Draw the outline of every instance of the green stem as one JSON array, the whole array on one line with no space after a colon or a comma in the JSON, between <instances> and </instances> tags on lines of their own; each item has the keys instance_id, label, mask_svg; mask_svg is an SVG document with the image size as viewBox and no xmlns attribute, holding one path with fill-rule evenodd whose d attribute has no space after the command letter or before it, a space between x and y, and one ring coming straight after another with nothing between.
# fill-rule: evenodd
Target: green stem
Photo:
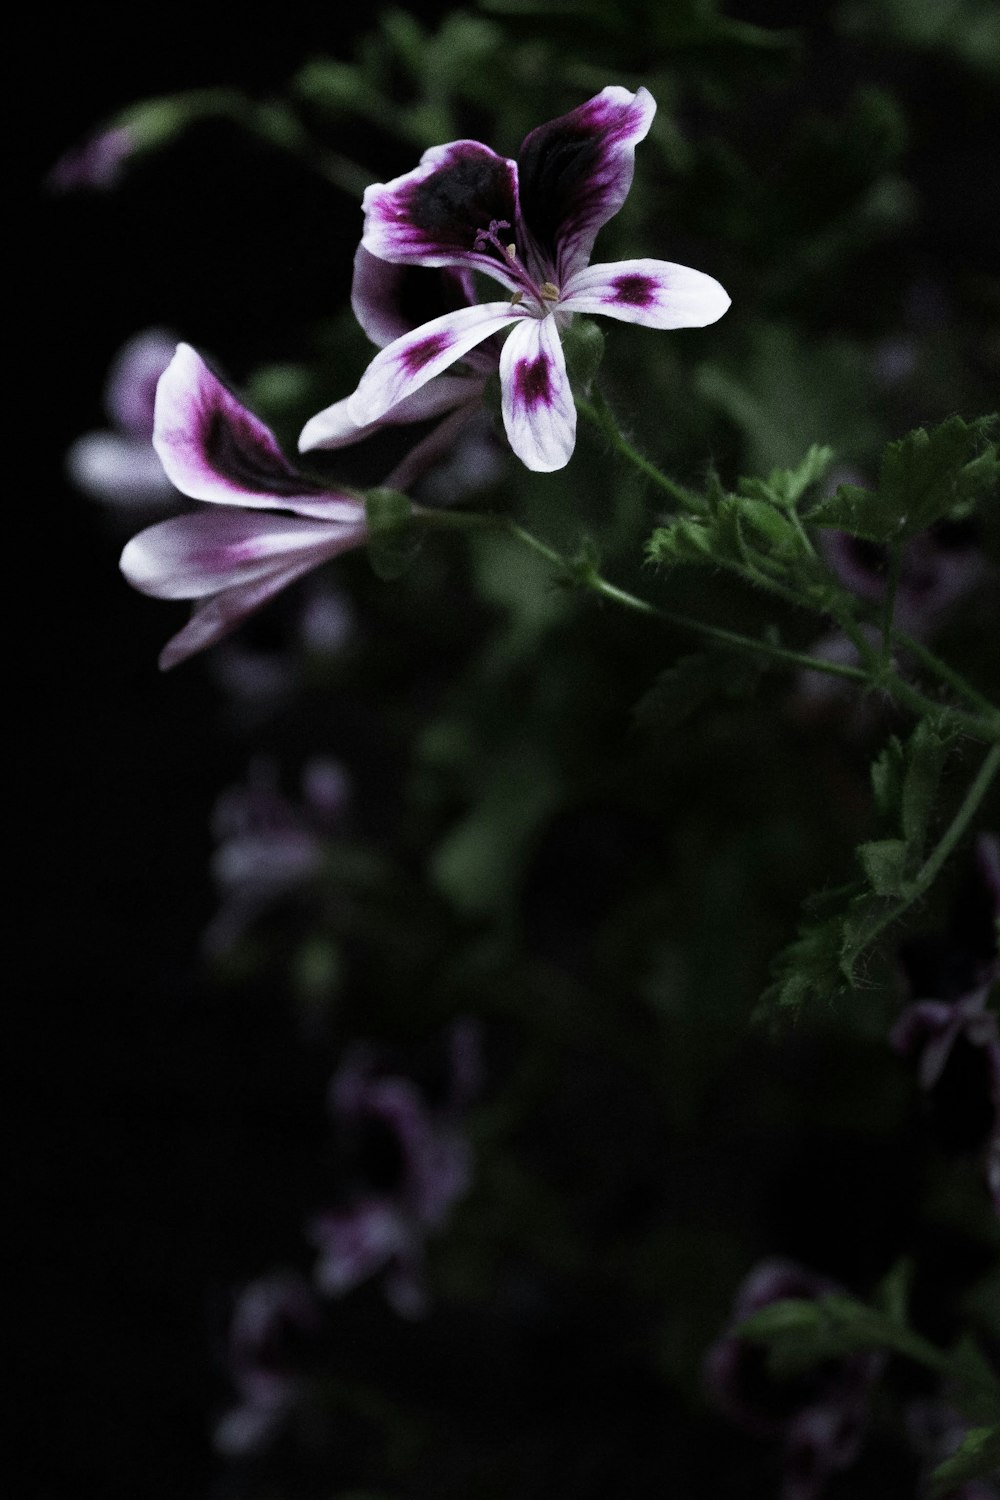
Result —
<instances>
[{"instance_id":1,"label":"green stem","mask_svg":"<svg viewBox=\"0 0 1000 1500\"><path fill-rule=\"evenodd\" d=\"M788 665L863 683L868 683L868 675L861 669L779 646L772 642L726 629L676 612L665 610L614 584L595 571L589 571L580 576L568 559L539 538L509 518L487 514L415 510L414 519L427 529L484 530L508 534L535 552L564 574L601 596L633 612L675 627L695 632L728 648L765 656Z\"/></svg>"},{"instance_id":2,"label":"green stem","mask_svg":"<svg viewBox=\"0 0 1000 1500\"><path fill-rule=\"evenodd\" d=\"M615 451L625 458L630 464L687 511L701 515L705 514L707 508L703 500L666 475L623 436L603 398L598 395L592 403L578 396L576 402L578 412L605 436Z\"/></svg>"},{"instance_id":3,"label":"green stem","mask_svg":"<svg viewBox=\"0 0 1000 1500\"><path fill-rule=\"evenodd\" d=\"M892 635L896 597L900 580L902 561L902 547L898 542L889 548L889 566L883 610L881 659L883 670L889 670L891 663Z\"/></svg>"},{"instance_id":4,"label":"green stem","mask_svg":"<svg viewBox=\"0 0 1000 1500\"><path fill-rule=\"evenodd\" d=\"M893 630L894 637L898 644L913 656L942 681L950 686L969 703L995 718L997 712L995 705L960 674L917 639L898 630Z\"/></svg>"}]
</instances>

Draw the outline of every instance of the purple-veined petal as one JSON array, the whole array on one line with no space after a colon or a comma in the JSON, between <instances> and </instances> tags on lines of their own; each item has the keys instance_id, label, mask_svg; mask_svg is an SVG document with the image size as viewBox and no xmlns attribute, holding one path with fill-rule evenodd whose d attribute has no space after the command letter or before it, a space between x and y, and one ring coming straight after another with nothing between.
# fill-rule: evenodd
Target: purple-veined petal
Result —
<instances>
[{"instance_id":1,"label":"purple-veined petal","mask_svg":"<svg viewBox=\"0 0 1000 1500\"><path fill-rule=\"evenodd\" d=\"M559 311L599 314L660 329L707 326L717 320L729 309L731 298L714 278L688 267L653 259L637 259L583 267L564 284Z\"/></svg>"},{"instance_id":2,"label":"purple-veined petal","mask_svg":"<svg viewBox=\"0 0 1000 1500\"><path fill-rule=\"evenodd\" d=\"M479 397L483 387L482 376L440 375L418 388L374 421L361 425L352 420L349 410L353 395L342 399L319 413L307 422L299 438L299 451L340 448L361 441L387 425L401 425L433 419Z\"/></svg>"},{"instance_id":3,"label":"purple-veined petal","mask_svg":"<svg viewBox=\"0 0 1000 1500\"><path fill-rule=\"evenodd\" d=\"M189 345L181 344L158 386L153 443L168 475L179 491L195 499L254 508L280 507L302 515L336 521L355 521L364 513L361 500L331 491L303 475L286 461L269 429L237 400Z\"/></svg>"},{"instance_id":4,"label":"purple-veined petal","mask_svg":"<svg viewBox=\"0 0 1000 1500\"><path fill-rule=\"evenodd\" d=\"M511 323L520 321L527 315L509 302L494 302L462 309L434 320L391 344L376 355L349 401L349 415L360 427L375 422L392 408L454 364L472 348Z\"/></svg>"},{"instance_id":5,"label":"purple-veined petal","mask_svg":"<svg viewBox=\"0 0 1000 1500\"><path fill-rule=\"evenodd\" d=\"M278 594L325 559L310 555L257 580L228 588L198 603L188 623L167 643L159 657L159 668L165 671L221 640Z\"/></svg>"},{"instance_id":6,"label":"purple-veined petal","mask_svg":"<svg viewBox=\"0 0 1000 1500\"><path fill-rule=\"evenodd\" d=\"M644 87L633 93L621 86L609 86L578 108L528 133L518 155L520 205L523 222L544 262L559 286L588 262L598 230L623 206L634 175L634 148L648 132L657 105Z\"/></svg>"},{"instance_id":7,"label":"purple-veined petal","mask_svg":"<svg viewBox=\"0 0 1000 1500\"><path fill-rule=\"evenodd\" d=\"M500 364L503 421L513 450L526 466L534 471L549 472L565 467L575 446L576 411L566 371L565 359L554 316L540 319L526 319L511 331L503 347Z\"/></svg>"},{"instance_id":8,"label":"purple-veined petal","mask_svg":"<svg viewBox=\"0 0 1000 1500\"><path fill-rule=\"evenodd\" d=\"M463 269L446 267L432 268L417 265L391 263L372 254L361 244L355 255L351 303L356 318L369 339L379 347L383 347L416 328L440 315L474 303L475 296L470 273Z\"/></svg>"},{"instance_id":9,"label":"purple-veined petal","mask_svg":"<svg viewBox=\"0 0 1000 1500\"><path fill-rule=\"evenodd\" d=\"M461 266L486 272L513 290L521 284L511 271L500 248L490 242L477 244L477 237L495 226L506 226L496 231L503 244L513 241L517 215L517 164L475 141L461 140L428 149L416 169L387 183L372 184L363 195L365 222L362 245L373 255L385 261L432 266Z\"/></svg>"},{"instance_id":10,"label":"purple-veined petal","mask_svg":"<svg viewBox=\"0 0 1000 1500\"><path fill-rule=\"evenodd\" d=\"M253 582L300 561L312 566L364 541L366 534L365 524L337 525L293 516L209 510L171 518L142 531L126 545L119 565L128 582L140 591L158 598L200 598L235 585Z\"/></svg>"},{"instance_id":11,"label":"purple-veined petal","mask_svg":"<svg viewBox=\"0 0 1000 1500\"><path fill-rule=\"evenodd\" d=\"M149 439L109 431L84 434L72 444L66 456L67 470L73 482L91 498L122 509L168 508L172 498L180 501Z\"/></svg>"}]
</instances>

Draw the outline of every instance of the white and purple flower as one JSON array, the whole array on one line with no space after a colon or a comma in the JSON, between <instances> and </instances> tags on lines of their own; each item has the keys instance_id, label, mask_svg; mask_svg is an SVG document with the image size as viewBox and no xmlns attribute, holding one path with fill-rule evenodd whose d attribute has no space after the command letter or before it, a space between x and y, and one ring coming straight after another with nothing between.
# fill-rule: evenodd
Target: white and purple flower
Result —
<instances>
[{"instance_id":1,"label":"white and purple flower","mask_svg":"<svg viewBox=\"0 0 1000 1500\"><path fill-rule=\"evenodd\" d=\"M341 1204L318 1215L311 1224L311 1237L321 1254L314 1273L317 1286L328 1295L341 1295L382 1271L385 1294L393 1308L404 1317L420 1316L426 1305L423 1272L425 1240L443 1227L455 1202L469 1191L472 1173L472 1150L461 1128L462 1115L477 1087L479 1068L478 1035L470 1023L459 1023L448 1034L443 1079L421 1081L409 1071L396 1071L365 1043L351 1048L330 1086L330 1107L336 1123L341 1159Z\"/></svg>"},{"instance_id":2,"label":"white and purple flower","mask_svg":"<svg viewBox=\"0 0 1000 1500\"><path fill-rule=\"evenodd\" d=\"M180 344L157 389L153 443L167 476L181 493L209 507L163 521L134 536L122 553L121 568L130 585L157 598L196 600L192 619L166 646L159 660L164 670L215 643L291 583L335 556L365 544L368 537L363 498L307 477L287 462L270 430L238 401L189 345Z\"/></svg>"},{"instance_id":3,"label":"white and purple flower","mask_svg":"<svg viewBox=\"0 0 1000 1500\"><path fill-rule=\"evenodd\" d=\"M241 1457L256 1452L276 1438L301 1401L306 1387L307 1370L323 1330L323 1310L306 1278L294 1273L278 1273L247 1284L238 1296L229 1328L227 1356L228 1374L240 1400L214 1427L215 1449L228 1457Z\"/></svg>"},{"instance_id":4,"label":"white and purple flower","mask_svg":"<svg viewBox=\"0 0 1000 1500\"><path fill-rule=\"evenodd\" d=\"M589 266L597 231L622 207L633 179L635 146L648 132L656 106L648 91L609 86L577 109L528 133L516 163L473 140L460 140L428 150L414 171L365 191L363 248L383 262L483 273L507 288L508 300L453 308L410 331L398 332L370 365L345 410L355 427L372 427L484 343L509 328L499 357L503 420L513 450L530 469L550 472L566 465L575 445L576 412L559 333L575 313L598 313L660 329L706 326L722 316L731 300L715 279L689 268L649 258Z\"/></svg>"},{"instance_id":5,"label":"white and purple flower","mask_svg":"<svg viewBox=\"0 0 1000 1500\"><path fill-rule=\"evenodd\" d=\"M872 1385L878 1378L885 1360L881 1354L864 1352L829 1361L795 1376L779 1379L769 1371L764 1346L739 1335L739 1325L760 1309L787 1299L815 1299L843 1291L837 1283L789 1260L777 1258L761 1261L742 1282L733 1305L729 1331L709 1350L704 1367L704 1382L711 1397L730 1419L752 1435L783 1440L783 1476L780 1500L816 1500L833 1474L847 1468L857 1456L861 1444Z\"/></svg>"},{"instance_id":6,"label":"white and purple flower","mask_svg":"<svg viewBox=\"0 0 1000 1500\"><path fill-rule=\"evenodd\" d=\"M104 404L112 429L84 434L71 445L66 460L70 478L87 495L124 512L154 512L176 507L179 498L153 446L156 385L173 358L178 340L163 329L152 328L132 336L122 347L111 365L104 391Z\"/></svg>"},{"instance_id":7,"label":"white and purple flower","mask_svg":"<svg viewBox=\"0 0 1000 1500\"><path fill-rule=\"evenodd\" d=\"M482 413L485 382L499 368L500 342L490 337L465 355L461 372L438 375L390 407L371 423L359 424L351 414L353 397L344 398L317 414L305 426L299 440L299 450L338 449L361 441L384 428L438 419L437 424L394 470L388 482L404 490L451 449L465 428ZM372 343L382 349L430 321L475 304L471 272L464 268L430 270L418 265L388 263L375 257L361 244L355 257L351 302L357 320Z\"/></svg>"},{"instance_id":8,"label":"white and purple flower","mask_svg":"<svg viewBox=\"0 0 1000 1500\"><path fill-rule=\"evenodd\" d=\"M349 783L339 763L319 757L308 761L302 772L302 801L294 802L280 791L274 764L262 757L252 762L246 782L221 794L213 811L212 828L217 844L210 868L223 904L204 935L205 951L217 957L230 952L252 923L275 904L309 889L322 873L327 842L340 831L349 797Z\"/></svg>"}]
</instances>

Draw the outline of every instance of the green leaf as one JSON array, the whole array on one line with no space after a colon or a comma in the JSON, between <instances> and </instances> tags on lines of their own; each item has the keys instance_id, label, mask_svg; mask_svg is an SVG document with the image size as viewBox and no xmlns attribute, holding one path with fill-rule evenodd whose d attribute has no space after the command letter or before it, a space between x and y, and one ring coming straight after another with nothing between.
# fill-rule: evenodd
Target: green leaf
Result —
<instances>
[{"instance_id":1,"label":"green leaf","mask_svg":"<svg viewBox=\"0 0 1000 1500\"><path fill-rule=\"evenodd\" d=\"M897 541L913 535L1000 483L1000 470L995 443L988 443L988 435L996 426L997 416L985 416L968 423L955 415L932 430L918 429L884 449L877 490L870 491L854 485L843 485L808 515L809 524L840 529L875 543Z\"/></svg>"},{"instance_id":2,"label":"green leaf","mask_svg":"<svg viewBox=\"0 0 1000 1500\"><path fill-rule=\"evenodd\" d=\"M421 540L413 523L413 515L411 501L401 493L390 489L379 488L366 492L365 507L369 530L368 552L373 571L384 581L392 581L407 571L419 552Z\"/></svg>"},{"instance_id":3,"label":"green leaf","mask_svg":"<svg viewBox=\"0 0 1000 1500\"><path fill-rule=\"evenodd\" d=\"M739 494L766 500L782 508L793 509L810 487L824 477L834 459L835 454L833 448L812 444L799 464L793 468L774 468L765 480L757 478L740 480L737 487Z\"/></svg>"},{"instance_id":4,"label":"green leaf","mask_svg":"<svg viewBox=\"0 0 1000 1500\"><path fill-rule=\"evenodd\" d=\"M880 896L893 896L902 894L907 887L908 857L908 846L903 839L887 839L869 842L860 846L857 851L858 857L873 891Z\"/></svg>"},{"instance_id":5,"label":"green leaf","mask_svg":"<svg viewBox=\"0 0 1000 1500\"><path fill-rule=\"evenodd\" d=\"M903 837L918 858L923 851L944 765L954 738L929 719L919 721L906 746L907 764L901 790L901 822Z\"/></svg>"},{"instance_id":6,"label":"green leaf","mask_svg":"<svg viewBox=\"0 0 1000 1500\"><path fill-rule=\"evenodd\" d=\"M937 1466L932 1475L930 1492L931 1500L945 1500L958 1486L975 1479L995 1477L1000 1466L1000 1424L971 1428L966 1434L959 1449L953 1455Z\"/></svg>"}]
</instances>

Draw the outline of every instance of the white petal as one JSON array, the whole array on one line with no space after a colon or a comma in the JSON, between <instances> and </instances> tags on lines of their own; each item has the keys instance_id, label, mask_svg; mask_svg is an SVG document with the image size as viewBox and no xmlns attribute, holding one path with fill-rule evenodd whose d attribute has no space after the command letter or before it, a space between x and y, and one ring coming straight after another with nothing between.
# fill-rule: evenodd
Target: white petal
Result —
<instances>
[{"instance_id":1,"label":"white petal","mask_svg":"<svg viewBox=\"0 0 1000 1500\"><path fill-rule=\"evenodd\" d=\"M350 417L360 426L375 422L392 408L452 365L472 348L511 323L520 321L526 314L508 302L496 302L462 309L435 319L383 349L370 364L349 403Z\"/></svg>"},{"instance_id":2,"label":"white petal","mask_svg":"<svg viewBox=\"0 0 1000 1500\"><path fill-rule=\"evenodd\" d=\"M440 375L420 387L388 410L378 420L362 425L357 424L350 415L349 410L353 395L335 403L309 420L301 433L298 446L300 451L340 448L363 440L385 426L429 420L471 400L482 392L483 376Z\"/></svg>"},{"instance_id":3,"label":"white petal","mask_svg":"<svg viewBox=\"0 0 1000 1500\"><path fill-rule=\"evenodd\" d=\"M599 314L660 329L707 326L720 318L730 306L730 297L712 277L691 268L654 259L637 259L587 267L575 273L563 288L559 311Z\"/></svg>"},{"instance_id":4,"label":"white petal","mask_svg":"<svg viewBox=\"0 0 1000 1500\"><path fill-rule=\"evenodd\" d=\"M541 319L526 319L513 329L503 347L500 364L503 421L513 450L528 468L540 472L550 472L565 467L575 447L576 411L566 371L565 360L554 317L547 316Z\"/></svg>"}]
</instances>

